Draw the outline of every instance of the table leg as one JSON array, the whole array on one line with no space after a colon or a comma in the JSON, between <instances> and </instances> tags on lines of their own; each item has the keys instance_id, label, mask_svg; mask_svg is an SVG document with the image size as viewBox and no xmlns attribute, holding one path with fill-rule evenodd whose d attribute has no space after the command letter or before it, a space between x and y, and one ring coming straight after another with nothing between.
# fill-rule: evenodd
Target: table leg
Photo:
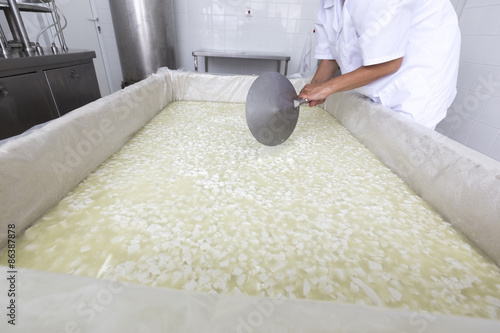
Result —
<instances>
[{"instance_id":1,"label":"table leg","mask_svg":"<svg viewBox=\"0 0 500 333\"><path fill-rule=\"evenodd\" d=\"M285 75L284 73L285 77L287 74L288 66L288 62L290 61L286 60L285 63L285 69L284 71Z\"/></svg>"},{"instance_id":2,"label":"table leg","mask_svg":"<svg viewBox=\"0 0 500 333\"><path fill-rule=\"evenodd\" d=\"M195 71L198 71L198 57L196 56L194 56L194 65Z\"/></svg>"},{"instance_id":3,"label":"table leg","mask_svg":"<svg viewBox=\"0 0 500 333\"><path fill-rule=\"evenodd\" d=\"M205 56L205 72L208 72L208 58L209 57Z\"/></svg>"}]
</instances>

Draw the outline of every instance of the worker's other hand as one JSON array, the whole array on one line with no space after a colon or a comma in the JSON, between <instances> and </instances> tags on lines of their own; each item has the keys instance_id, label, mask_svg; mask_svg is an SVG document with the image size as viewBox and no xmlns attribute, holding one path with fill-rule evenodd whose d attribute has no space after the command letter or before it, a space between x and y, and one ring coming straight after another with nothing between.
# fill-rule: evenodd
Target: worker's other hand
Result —
<instances>
[{"instance_id":1,"label":"worker's other hand","mask_svg":"<svg viewBox=\"0 0 500 333\"><path fill-rule=\"evenodd\" d=\"M315 84L311 83L304 86L299 95L297 96L300 98L304 98L310 100L309 106L313 106L321 104L325 102L327 96L331 93L328 88L321 84Z\"/></svg>"}]
</instances>

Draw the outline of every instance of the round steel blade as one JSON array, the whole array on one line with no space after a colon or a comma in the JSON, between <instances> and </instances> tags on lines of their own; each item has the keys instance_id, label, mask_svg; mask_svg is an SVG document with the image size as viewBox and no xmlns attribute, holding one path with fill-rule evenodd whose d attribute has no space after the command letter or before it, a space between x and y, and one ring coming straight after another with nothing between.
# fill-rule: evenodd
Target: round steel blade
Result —
<instances>
[{"instance_id":1,"label":"round steel blade","mask_svg":"<svg viewBox=\"0 0 500 333\"><path fill-rule=\"evenodd\" d=\"M275 72L269 72L261 75L253 82L248 93L246 103L246 118L248 126L253 136L261 143L265 145L272 146L279 145L288 139L292 133L296 125L299 114L299 107L295 108L293 100L297 98L296 91L291 83L286 77L279 73Z\"/></svg>"}]
</instances>

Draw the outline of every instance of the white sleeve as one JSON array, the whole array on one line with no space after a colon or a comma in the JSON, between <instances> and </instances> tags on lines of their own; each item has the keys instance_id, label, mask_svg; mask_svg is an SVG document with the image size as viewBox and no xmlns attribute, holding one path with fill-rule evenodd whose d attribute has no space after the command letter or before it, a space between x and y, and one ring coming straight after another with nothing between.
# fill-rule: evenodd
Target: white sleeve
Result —
<instances>
[{"instance_id":1,"label":"white sleeve","mask_svg":"<svg viewBox=\"0 0 500 333\"><path fill-rule=\"evenodd\" d=\"M326 22L327 22L326 15L324 8L324 0L321 0L319 5L315 27L315 33L317 40L317 44L315 48L314 59L325 59L334 60L335 58L331 51L330 44L327 31Z\"/></svg>"},{"instance_id":2,"label":"white sleeve","mask_svg":"<svg viewBox=\"0 0 500 333\"><path fill-rule=\"evenodd\" d=\"M348 9L358 35L358 44L361 50L361 54L364 66L374 65L396 59L404 56L408 45L412 15L413 0L357 0Z\"/></svg>"}]
</instances>

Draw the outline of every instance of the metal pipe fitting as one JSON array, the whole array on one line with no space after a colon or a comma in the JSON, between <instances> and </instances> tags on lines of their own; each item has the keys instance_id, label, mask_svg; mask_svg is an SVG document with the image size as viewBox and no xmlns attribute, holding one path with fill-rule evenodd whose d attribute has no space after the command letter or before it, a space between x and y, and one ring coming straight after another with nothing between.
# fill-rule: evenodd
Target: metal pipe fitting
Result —
<instances>
[{"instance_id":1,"label":"metal pipe fitting","mask_svg":"<svg viewBox=\"0 0 500 333\"><path fill-rule=\"evenodd\" d=\"M59 50L55 43L52 43L51 49L53 54L55 54L53 55L59 54Z\"/></svg>"},{"instance_id":2,"label":"metal pipe fitting","mask_svg":"<svg viewBox=\"0 0 500 333\"><path fill-rule=\"evenodd\" d=\"M9 9L8 10L13 18L18 31L20 34L21 40L23 47L23 51L31 55L35 53L35 51L31 44L23 21L16 1L14 0L7 0L9 5Z\"/></svg>"},{"instance_id":3,"label":"metal pipe fitting","mask_svg":"<svg viewBox=\"0 0 500 333\"><path fill-rule=\"evenodd\" d=\"M2 54L6 59L10 54L11 56L12 51L9 45L8 44L7 39L3 30L1 26L0 27L0 46L2 50Z\"/></svg>"},{"instance_id":4,"label":"metal pipe fitting","mask_svg":"<svg viewBox=\"0 0 500 333\"><path fill-rule=\"evenodd\" d=\"M41 47L39 43L36 43L35 49L37 54L40 55L44 55L44 51L42 47Z\"/></svg>"}]
</instances>

